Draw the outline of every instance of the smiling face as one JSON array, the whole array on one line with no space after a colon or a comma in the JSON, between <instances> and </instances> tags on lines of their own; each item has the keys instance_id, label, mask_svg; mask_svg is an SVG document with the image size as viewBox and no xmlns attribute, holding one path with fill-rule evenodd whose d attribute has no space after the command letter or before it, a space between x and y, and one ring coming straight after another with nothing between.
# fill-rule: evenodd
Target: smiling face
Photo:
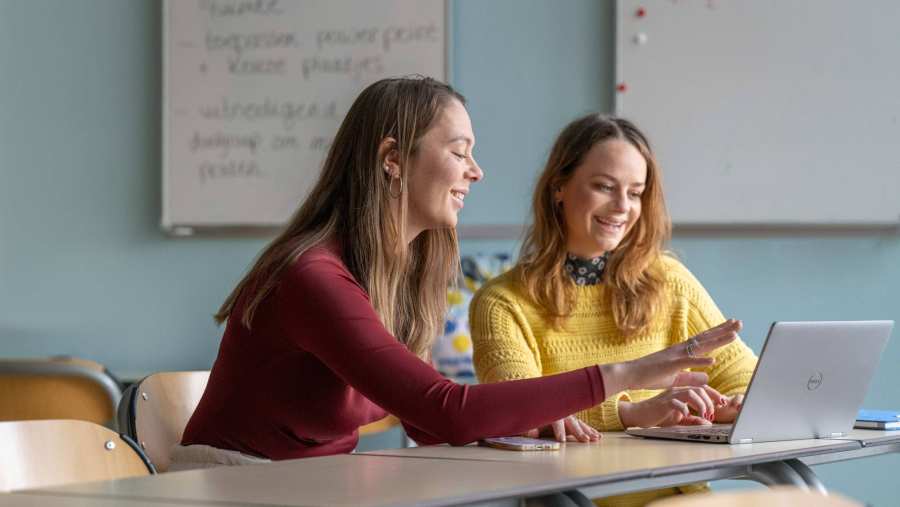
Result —
<instances>
[{"instance_id":1,"label":"smiling face","mask_svg":"<svg viewBox=\"0 0 900 507\"><path fill-rule=\"evenodd\" d=\"M475 141L470 119L465 107L455 99L446 104L431 127L420 139L417 150L411 160L407 179L408 193L407 234L410 240L424 230L455 227L458 219L457 214L463 207L465 197L472 183L479 181L484 174L473 158L472 151Z\"/></svg>"},{"instance_id":2,"label":"smiling face","mask_svg":"<svg viewBox=\"0 0 900 507\"><path fill-rule=\"evenodd\" d=\"M638 150L629 142L619 139L612 139L595 144L588 152L580 165L575 168L570 178L556 191L554 196L562 211L568 252L583 258L597 257L616 248L638 221L641 214L642 197L647 181L647 162Z\"/></svg>"}]
</instances>

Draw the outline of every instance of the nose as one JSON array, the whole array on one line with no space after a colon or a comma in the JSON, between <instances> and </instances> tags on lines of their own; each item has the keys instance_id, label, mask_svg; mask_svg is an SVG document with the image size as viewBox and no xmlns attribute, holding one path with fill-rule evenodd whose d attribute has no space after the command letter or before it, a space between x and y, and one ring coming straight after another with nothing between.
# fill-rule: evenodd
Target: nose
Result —
<instances>
[{"instance_id":1,"label":"nose","mask_svg":"<svg viewBox=\"0 0 900 507\"><path fill-rule=\"evenodd\" d=\"M630 202L627 190L622 191L617 193L613 200L614 202L615 210L621 212L626 212L629 210Z\"/></svg>"},{"instance_id":2,"label":"nose","mask_svg":"<svg viewBox=\"0 0 900 507\"><path fill-rule=\"evenodd\" d=\"M483 171L477 163L474 158L471 158L471 163L468 168L466 172L465 177L474 183L479 181L483 179L484 175Z\"/></svg>"}]
</instances>

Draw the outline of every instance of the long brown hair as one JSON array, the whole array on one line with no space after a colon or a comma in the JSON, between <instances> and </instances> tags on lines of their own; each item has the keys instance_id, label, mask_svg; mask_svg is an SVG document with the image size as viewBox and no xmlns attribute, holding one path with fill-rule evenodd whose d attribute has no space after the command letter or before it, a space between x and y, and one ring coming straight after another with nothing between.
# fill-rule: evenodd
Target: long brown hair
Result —
<instances>
[{"instance_id":1,"label":"long brown hair","mask_svg":"<svg viewBox=\"0 0 900 507\"><path fill-rule=\"evenodd\" d=\"M401 190L407 187L409 163L417 152L418 142L450 101L456 100L465 105L465 99L448 85L430 78L408 77L381 80L367 87L354 102L336 134L317 182L284 230L261 253L253 266L233 290L214 317L219 324L229 318L239 297L245 292L241 323L249 329L256 309L271 290L277 286L281 273L308 249L330 238L336 239L340 245L343 260L352 274L367 292L374 308L386 328L413 352L423 358L427 357L433 340L440 334L446 308L446 291L458 268L458 244L454 228L427 230L406 244L407 191L401 192L398 217L392 212L390 178L383 169L385 155L378 150L385 138L394 138L399 156Z\"/></svg>"},{"instance_id":2,"label":"long brown hair","mask_svg":"<svg viewBox=\"0 0 900 507\"><path fill-rule=\"evenodd\" d=\"M646 186L641 198L642 212L637 222L609 257L603 278L610 291L610 304L616 325L626 336L638 333L645 329L661 305L664 276L656 267L671 234L671 225L663 195L660 171L647 139L634 124L625 119L598 114L591 114L571 122L558 136L534 191L532 205L533 221L526 234L516 272L528 296L548 313L553 326L558 329L562 327L575 302L576 286L564 268L567 242L562 211L554 200L554 193L570 179L590 149L598 143L614 139L626 141L635 147L645 159L647 167Z\"/></svg>"}]
</instances>

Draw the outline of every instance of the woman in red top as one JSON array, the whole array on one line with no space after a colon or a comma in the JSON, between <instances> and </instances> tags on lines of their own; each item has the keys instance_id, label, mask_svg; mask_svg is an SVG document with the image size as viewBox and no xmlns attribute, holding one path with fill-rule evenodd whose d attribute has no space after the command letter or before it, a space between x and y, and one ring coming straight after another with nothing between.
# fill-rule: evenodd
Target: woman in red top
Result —
<instances>
[{"instance_id":1,"label":"woman in red top","mask_svg":"<svg viewBox=\"0 0 900 507\"><path fill-rule=\"evenodd\" d=\"M731 321L697 336L690 351L684 343L631 362L599 365L552 376L487 385L459 385L439 375L429 363L429 348L443 326L447 288L458 270L457 215L472 184L484 176L471 154L475 141L463 97L447 85L428 78L384 79L366 88L353 104L335 137L317 183L285 229L262 253L222 306L215 318L228 323L204 394L184 433L182 445L202 444L244 456L279 460L351 452L357 444L359 427L392 414L400 418L408 434L421 444L449 443L459 446L485 437L515 435L601 403L608 394L636 388L666 389L674 385L703 385L707 379L704 373L683 370L712 364L703 355L735 339L739 322ZM582 440L595 440L600 434L583 434Z\"/></svg>"}]
</instances>

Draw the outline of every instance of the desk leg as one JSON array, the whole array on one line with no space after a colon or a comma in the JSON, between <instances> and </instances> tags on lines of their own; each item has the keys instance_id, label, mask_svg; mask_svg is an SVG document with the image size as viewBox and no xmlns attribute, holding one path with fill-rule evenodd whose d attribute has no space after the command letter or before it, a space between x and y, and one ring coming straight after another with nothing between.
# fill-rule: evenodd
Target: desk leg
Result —
<instances>
[{"instance_id":1,"label":"desk leg","mask_svg":"<svg viewBox=\"0 0 900 507\"><path fill-rule=\"evenodd\" d=\"M780 460L772 462L749 466L745 478L762 484L767 486L784 485L790 485L795 486L808 491L809 486L800 473L786 462Z\"/></svg>"},{"instance_id":2,"label":"desk leg","mask_svg":"<svg viewBox=\"0 0 900 507\"><path fill-rule=\"evenodd\" d=\"M483 502L479 502L467 504L463 504L467 507L523 507L524 503L524 500L516 498L512 498L510 499L506 499Z\"/></svg>"},{"instance_id":3,"label":"desk leg","mask_svg":"<svg viewBox=\"0 0 900 507\"><path fill-rule=\"evenodd\" d=\"M827 495L828 493L826 488L820 479L815 474L810 467L798 459L791 459L786 461L786 464L795 470L802 478L811 490Z\"/></svg>"}]
</instances>

